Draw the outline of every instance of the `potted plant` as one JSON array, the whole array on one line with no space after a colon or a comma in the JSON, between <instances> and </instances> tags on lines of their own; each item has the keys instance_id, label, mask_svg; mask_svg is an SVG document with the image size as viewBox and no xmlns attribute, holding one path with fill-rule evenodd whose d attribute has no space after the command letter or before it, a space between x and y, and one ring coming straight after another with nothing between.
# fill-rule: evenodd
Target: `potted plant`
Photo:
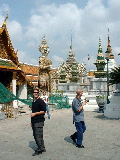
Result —
<instances>
[{"instance_id":1,"label":"potted plant","mask_svg":"<svg viewBox=\"0 0 120 160\"><path fill-rule=\"evenodd\" d=\"M100 112L104 113L104 109L105 101L105 96L103 95L99 95L97 96L96 97L96 101L99 107L99 112Z\"/></svg>"}]
</instances>

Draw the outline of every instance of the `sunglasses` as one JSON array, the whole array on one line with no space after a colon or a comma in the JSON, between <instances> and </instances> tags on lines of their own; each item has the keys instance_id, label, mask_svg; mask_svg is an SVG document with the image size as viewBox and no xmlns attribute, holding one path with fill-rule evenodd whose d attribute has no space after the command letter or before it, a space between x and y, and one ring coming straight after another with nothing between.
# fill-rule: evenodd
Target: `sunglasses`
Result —
<instances>
[{"instance_id":1,"label":"sunglasses","mask_svg":"<svg viewBox=\"0 0 120 160\"><path fill-rule=\"evenodd\" d=\"M35 93L40 93L38 92L32 92Z\"/></svg>"}]
</instances>

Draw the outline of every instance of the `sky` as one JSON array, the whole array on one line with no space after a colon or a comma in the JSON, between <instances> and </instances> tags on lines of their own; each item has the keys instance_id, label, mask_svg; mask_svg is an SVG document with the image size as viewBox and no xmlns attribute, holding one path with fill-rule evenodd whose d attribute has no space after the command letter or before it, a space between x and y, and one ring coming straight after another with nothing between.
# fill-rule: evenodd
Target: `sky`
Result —
<instances>
[{"instance_id":1,"label":"sky","mask_svg":"<svg viewBox=\"0 0 120 160\"><path fill-rule=\"evenodd\" d=\"M112 48L116 63L120 66L120 56L117 54L120 53L120 0L58 0L0 0L0 28L8 12L7 26L8 32L15 50L18 50L18 55L19 61L28 64L39 65L39 57L43 55L39 52L39 46L41 46L42 39L45 34L47 44L50 50L48 57L52 60L52 67L55 68L59 66L62 62L67 60L69 53L71 42L71 34L72 36L72 48L75 55L76 61L81 64L84 63L86 66L87 70L93 70L97 68L92 64L96 62L98 50L99 42L99 36L101 39L103 54L105 54L107 48L108 42L108 27L109 29L109 34ZM89 54L90 58L88 61L88 55Z\"/></svg>"}]
</instances>

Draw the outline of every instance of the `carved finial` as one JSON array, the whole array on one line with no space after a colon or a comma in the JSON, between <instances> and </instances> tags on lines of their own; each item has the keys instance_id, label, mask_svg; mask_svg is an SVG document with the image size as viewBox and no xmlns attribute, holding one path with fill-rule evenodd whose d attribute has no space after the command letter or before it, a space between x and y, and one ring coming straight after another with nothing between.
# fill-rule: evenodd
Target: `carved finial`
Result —
<instances>
[{"instance_id":1,"label":"carved finial","mask_svg":"<svg viewBox=\"0 0 120 160\"><path fill-rule=\"evenodd\" d=\"M3 27L6 27L6 21L8 18L8 11L6 11L7 13L5 20L4 19Z\"/></svg>"},{"instance_id":2,"label":"carved finial","mask_svg":"<svg viewBox=\"0 0 120 160\"><path fill-rule=\"evenodd\" d=\"M72 48L72 29L71 31L71 50Z\"/></svg>"},{"instance_id":3,"label":"carved finial","mask_svg":"<svg viewBox=\"0 0 120 160\"><path fill-rule=\"evenodd\" d=\"M108 45L110 43L109 40L109 27L108 30Z\"/></svg>"},{"instance_id":4,"label":"carved finial","mask_svg":"<svg viewBox=\"0 0 120 160\"><path fill-rule=\"evenodd\" d=\"M7 13L5 20L5 22L8 18L8 11L6 11Z\"/></svg>"},{"instance_id":5,"label":"carved finial","mask_svg":"<svg viewBox=\"0 0 120 160\"><path fill-rule=\"evenodd\" d=\"M109 34L109 27L108 29L108 36Z\"/></svg>"},{"instance_id":6,"label":"carved finial","mask_svg":"<svg viewBox=\"0 0 120 160\"><path fill-rule=\"evenodd\" d=\"M16 55L18 58L18 50L16 50Z\"/></svg>"}]
</instances>

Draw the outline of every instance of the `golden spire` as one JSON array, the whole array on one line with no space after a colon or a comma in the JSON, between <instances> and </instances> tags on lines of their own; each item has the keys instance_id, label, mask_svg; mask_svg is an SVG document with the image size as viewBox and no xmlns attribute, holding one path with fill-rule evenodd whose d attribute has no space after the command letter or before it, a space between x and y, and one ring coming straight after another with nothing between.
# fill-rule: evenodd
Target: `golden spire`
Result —
<instances>
[{"instance_id":1,"label":"golden spire","mask_svg":"<svg viewBox=\"0 0 120 160\"><path fill-rule=\"evenodd\" d=\"M112 48L110 44L109 29L108 27L108 42L107 51L104 53L106 53L106 57L109 57L110 59L114 59L114 56L112 52Z\"/></svg>"},{"instance_id":2,"label":"golden spire","mask_svg":"<svg viewBox=\"0 0 120 160\"><path fill-rule=\"evenodd\" d=\"M108 44L110 47L110 43L109 32L109 27L108 29Z\"/></svg>"},{"instance_id":3,"label":"golden spire","mask_svg":"<svg viewBox=\"0 0 120 160\"><path fill-rule=\"evenodd\" d=\"M6 11L7 13L6 17L3 23L2 27L6 27L6 21L8 18L8 11Z\"/></svg>"}]
</instances>

